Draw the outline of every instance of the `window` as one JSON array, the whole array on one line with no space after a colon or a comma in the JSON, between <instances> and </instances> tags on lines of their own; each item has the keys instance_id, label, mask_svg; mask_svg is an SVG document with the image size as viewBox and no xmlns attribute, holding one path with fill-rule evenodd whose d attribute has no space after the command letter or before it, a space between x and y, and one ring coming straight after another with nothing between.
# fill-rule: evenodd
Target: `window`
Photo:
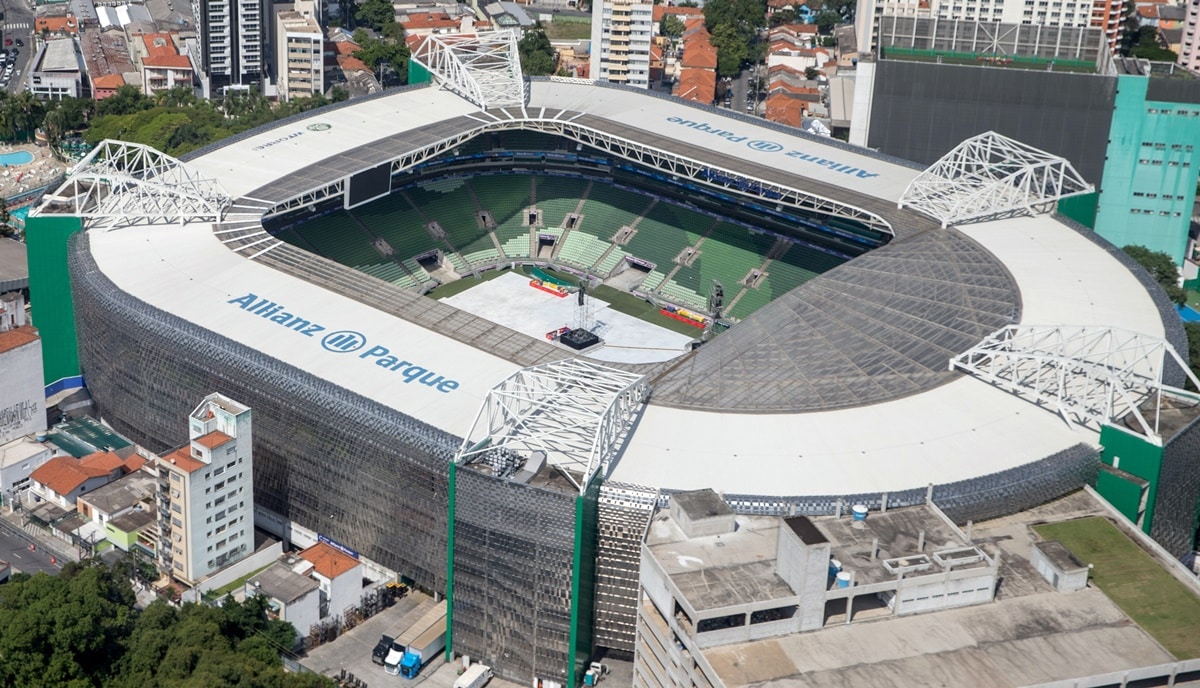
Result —
<instances>
[{"instance_id":1,"label":"window","mask_svg":"<svg viewBox=\"0 0 1200 688\"><path fill-rule=\"evenodd\" d=\"M172 506L172 511L182 514L182 508L180 504L178 503L173 503Z\"/></svg>"}]
</instances>

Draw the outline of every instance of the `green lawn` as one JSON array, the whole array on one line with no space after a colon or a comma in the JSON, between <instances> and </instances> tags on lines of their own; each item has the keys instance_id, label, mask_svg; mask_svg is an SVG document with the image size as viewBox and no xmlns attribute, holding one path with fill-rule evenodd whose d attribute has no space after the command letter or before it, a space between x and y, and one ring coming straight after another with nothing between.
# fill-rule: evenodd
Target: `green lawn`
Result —
<instances>
[{"instance_id":1,"label":"green lawn","mask_svg":"<svg viewBox=\"0 0 1200 688\"><path fill-rule=\"evenodd\" d=\"M657 307L640 298L605 285L600 285L590 292L595 298L609 302L612 309L665 328L672 331L697 338L702 334L702 330L662 315Z\"/></svg>"},{"instance_id":2,"label":"green lawn","mask_svg":"<svg viewBox=\"0 0 1200 688\"><path fill-rule=\"evenodd\" d=\"M1179 660L1200 657L1200 599L1159 565L1145 552L1104 518L1091 517L1058 523L1037 526L1033 529L1045 539L1059 540L1081 560L1094 565L1091 580L1130 617Z\"/></svg>"},{"instance_id":3,"label":"green lawn","mask_svg":"<svg viewBox=\"0 0 1200 688\"><path fill-rule=\"evenodd\" d=\"M551 40L570 40L591 39L591 25L590 20L582 21L573 21L557 18L551 22L543 24L546 36Z\"/></svg>"}]
</instances>

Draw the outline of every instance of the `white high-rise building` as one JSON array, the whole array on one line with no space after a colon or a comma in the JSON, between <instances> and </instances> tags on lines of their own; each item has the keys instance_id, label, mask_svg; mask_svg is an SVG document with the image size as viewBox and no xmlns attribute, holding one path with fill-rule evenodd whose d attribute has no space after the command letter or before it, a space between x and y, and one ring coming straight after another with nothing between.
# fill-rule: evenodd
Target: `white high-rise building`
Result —
<instances>
[{"instance_id":1,"label":"white high-rise building","mask_svg":"<svg viewBox=\"0 0 1200 688\"><path fill-rule=\"evenodd\" d=\"M219 394L211 394L189 415L189 444L158 459L159 477L158 502L160 531L159 568L185 583L192 584L253 553L253 487L251 409Z\"/></svg>"},{"instance_id":2,"label":"white high-rise building","mask_svg":"<svg viewBox=\"0 0 1200 688\"><path fill-rule=\"evenodd\" d=\"M279 97L286 102L295 98L309 97L323 92L323 35L317 16L317 4L311 0L301 0L291 5L277 5L275 9L276 77Z\"/></svg>"},{"instance_id":3,"label":"white high-rise building","mask_svg":"<svg viewBox=\"0 0 1200 688\"><path fill-rule=\"evenodd\" d=\"M1186 4L1186 15L1178 64L1195 73L1200 73L1200 0L1189 0Z\"/></svg>"},{"instance_id":4,"label":"white high-rise building","mask_svg":"<svg viewBox=\"0 0 1200 688\"><path fill-rule=\"evenodd\" d=\"M652 2L639 2L632 0L597 0L592 6L592 50L590 58L590 77L596 80L625 84L641 88L649 88L650 50L654 31Z\"/></svg>"},{"instance_id":5,"label":"white high-rise building","mask_svg":"<svg viewBox=\"0 0 1200 688\"><path fill-rule=\"evenodd\" d=\"M1094 27L1104 29L1111 48L1115 49L1120 39L1122 0L858 0L856 11L856 28L860 53L877 47L878 18L885 16L908 17L925 19L979 21L1015 25L1019 24L1052 27Z\"/></svg>"},{"instance_id":6,"label":"white high-rise building","mask_svg":"<svg viewBox=\"0 0 1200 688\"><path fill-rule=\"evenodd\" d=\"M263 56L265 39L263 0L193 0L193 9L200 41L202 66L214 86L249 85L258 81L264 72Z\"/></svg>"}]
</instances>

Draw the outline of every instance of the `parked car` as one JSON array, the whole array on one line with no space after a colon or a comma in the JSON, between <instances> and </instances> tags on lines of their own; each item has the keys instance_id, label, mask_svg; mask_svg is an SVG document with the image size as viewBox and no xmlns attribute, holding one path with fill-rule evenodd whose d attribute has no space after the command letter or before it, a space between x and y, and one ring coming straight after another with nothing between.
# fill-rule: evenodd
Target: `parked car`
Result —
<instances>
[{"instance_id":1,"label":"parked car","mask_svg":"<svg viewBox=\"0 0 1200 688\"><path fill-rule=\"evenodd\" d=\"M22 47L26 46L23 40L18 38L15 42L17 46Z\"/></svg>"}]
</instances>

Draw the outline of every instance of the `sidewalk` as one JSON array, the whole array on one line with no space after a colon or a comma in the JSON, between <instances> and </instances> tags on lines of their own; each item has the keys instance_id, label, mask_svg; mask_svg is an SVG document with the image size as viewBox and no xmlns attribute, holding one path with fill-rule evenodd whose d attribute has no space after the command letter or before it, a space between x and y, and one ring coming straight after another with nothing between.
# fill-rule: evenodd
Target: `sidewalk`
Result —
<instances>
[{"instance_id":1,"label":"sidewalk","mask_svg":"<svg viewBox=\"0 0 1200 688\"><path fill-rule=\"evenodd\" d=\"M26 511L21 509L11 513L6 509L0 509L0 528L12 535L20 538L57 558L60 562L79 561L79 557L77 549L69 543L53 536L49 531L31 523L26 522Z\"/></svg>"}]
</instances>

